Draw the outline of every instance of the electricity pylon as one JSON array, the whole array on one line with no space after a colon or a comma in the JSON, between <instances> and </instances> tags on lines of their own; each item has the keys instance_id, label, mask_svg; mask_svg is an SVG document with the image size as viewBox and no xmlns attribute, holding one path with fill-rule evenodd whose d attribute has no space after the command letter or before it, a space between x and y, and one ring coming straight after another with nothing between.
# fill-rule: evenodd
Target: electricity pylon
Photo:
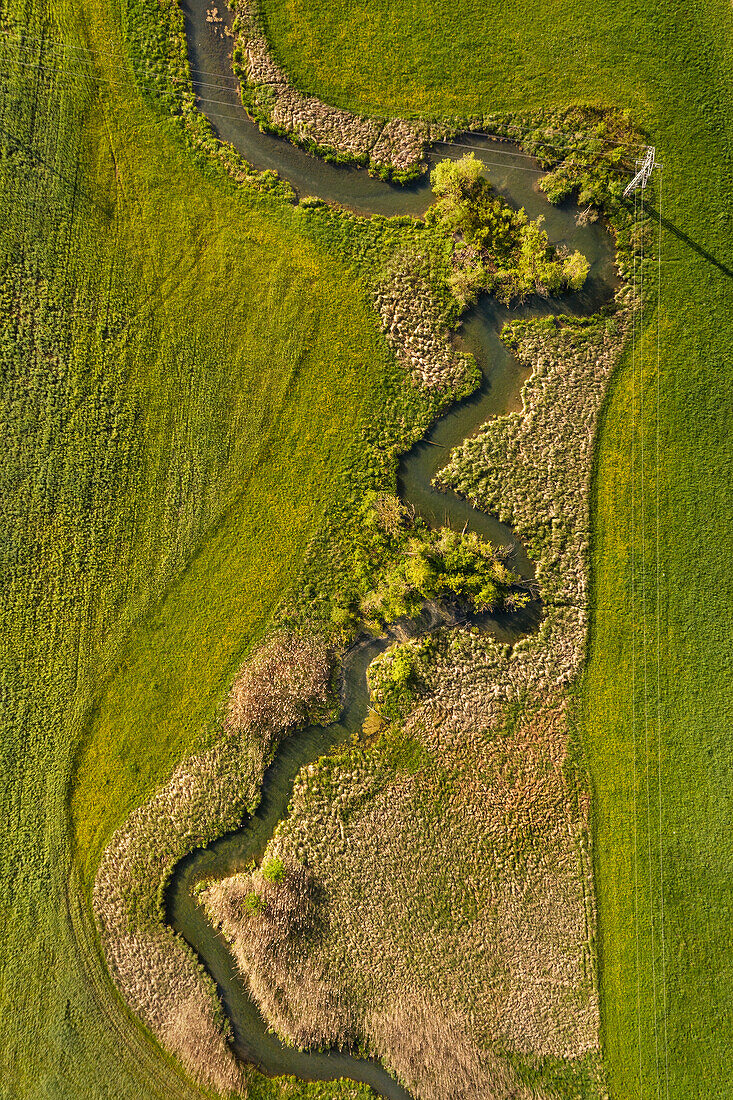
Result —
<instances>
[{"instance_id":1,"label":"electricity pylon","mask_svg":"<svg viewBox=\"0 0 733 1100\"><path fill-rule=\"evenodd\" d=\"M647 184L656 164L655 155L655 147L647 147L643 159L637 160L637 172L625 189L623 193L624 198L628 197L632 192L638 188L644 189Z\"/></svg>"}]
</instances>

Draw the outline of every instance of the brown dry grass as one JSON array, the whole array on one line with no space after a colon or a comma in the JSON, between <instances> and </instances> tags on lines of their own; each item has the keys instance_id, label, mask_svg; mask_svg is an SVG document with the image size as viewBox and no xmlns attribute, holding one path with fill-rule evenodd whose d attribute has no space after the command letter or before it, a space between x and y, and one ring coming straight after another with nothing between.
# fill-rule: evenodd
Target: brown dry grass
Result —
<instances>
[{"instance_id":1,"label":"brown dry grass","mask_svg":"<svg viewBox=\"0 0 733 1100\"><path fill-rule=\"evenodd\" d=\"M302 865L288 860L285 880L279 884L269 883L259 871L238 874L220 882L210 884L201 897L213 922L231 942L237 964L265 1015L282 1035L286 1035L301 1048L350 1045L357 1039L356 1020L348 993L339 982L325 980L319 968L307 959L309 949L322 935L322 913L317 903L318 884ZM263 908L253 908L250 901L255 896Z\"/></svg>"},{"instance_id":2,"label":"brown dry grass","mask_svg":"<svg viewBox=\"0 0 733 1100\"><path fill-rule=\"evenodd\" d=\"M397 255L375 292L375 306L387 339L397 358L415 384L430 390L446 391L463 395L471 390L478 378L476 365L471 355L456 350L442 310L421 267L419 258Z\"/></svg>"},{"instance_id":3,"label":"brown dry grass","mask_svg":"<svg viewBox=\"0 0 733 1100\"><path fill-rule=\"evenodd\" d=\"M439 1003L422 993L406 990L401 997L381 1012L373 1014L369 1022L369 1033L378 1049L390 1049L393 1069L410 1090L426 1100L519 1100L542 1100L542 1094L521 1084L512 1068L500 1059L484 1051L479 1051L466 1032L465 1023L457 1014L448 1015Z\"/></svg>"},{"instance_id":4,"label":"brown dry grass","mask_svg":"<svg viewBox=\"0 0 733 1100\"><path fill-rule=\"evenodd\" d=\"M303 720L307 709L313 710L314 705L326 706L328 695L330 667L329 652L324 640L314 636L307 638L299 634L281 633L274 638L245 664L233 684L228 698L225 727L229 732L240 733L251 731L261 736L265 732L272 735Z\"/></svg>"},{"instance_id":5,"label":"brown dry grass","mask_svg":"<svg viewBox=\"0 0 733 1100\"><path fill-rule=\"evenodd\" d=\"M511 1066L485 1051L480 1051L466 1033L465 1024L457 1014L449 1014L425 992L404 992L390 998L379 1010L366 1015L357 1008L341 982L332 982L319 965L306 958L308 946L319 938L318 926L322 916L313 898L315 883L299 864L290 864L285 883L273 888L259 873L238 875L209 886L202 898L212 919L232 943L237 963L266 1014L280 1032L302 1047L354 1045L368 1037L369 1047L387 1053L390 1066L407 1087L425 1100L443 1100L447 1096L463 1100L515 1100L533 1095L519 1082ZM255 892L264 908L254 912L248 904Z\"/></svg>"},{"instance_id":6,"label":"brown dry grass","mask_svg":"<svg viewBox=\"0 0 733 1100\"><path fill-rule=\"evenodd\" d=\"M292 814L273 847L290 867L286 889L266 883L258 872L217 883L207 891L206 906L234 946L237 963L276 1030L303 1047L366 1041L422 1099L450 1095L470 1097L523 1095L510 1066L491 1051L505 1049L529 1056L575 1058L597 1049L597 1004L594 979L586 840L587 797L567 758L566 698L559 696L516 724L507 720L506 705L498 709L493 731L423 708L410 725L440 767L429 765L415 775L375 773L368 755L356 750L333 771L317 765L296 792ZM478 703L484 696L480 673L453 672L464 698ZM415 1030L414 1019L421 1003L432 1005L425 1017L442 1022L435 1032ZM298 855L310 863L308 890L298 878ZM249 912L245 900L254 890L264 901L263 911ZM453 1093L440 1092L446 1081L460 1081ZM458 1078L455 1049L462 1051Z\"/></svg>"},{"instance_id":7,"label":"brown dry grass","mask_svg":"<svg viewBox=\"0 0 733 1100\"><path fill-rule=\"evenodd\" d=\"M242 82L244 101L249 111L264 125L288 136L295 142L341 158L368 164L374 169L393 171L400 175L417 173L425 167L422 161L426 144L449 135L449 125L420 120L380 119L356 115L349 111L328 106L318 99L299 92L274 60L262 28L258 0L237 0L236 45L241 52L242 61L234 67Z\"/></svg>"},{"instance_id":8,"label":"brown dry grass","mask_svg":"<svg viewBox=\"0 0 733 1100\"><path fill-rule=\"evenodd\" d=\"M221 919L230 881L208 892L207 903L234 944L238 962L276 1030L303 1046L358 1038L407 1082L420 1099L525 1095L505 1052L519 1058L592 1062L598 1096L604 1094L597 1067L599 1022L594 959L594 915L587 830L588 796L582 775L568 755L568 705L585 644L589 475L595 425L605 386L624 342L622 323L556 330L538 323L518 330L519 356L532 361L535 371L524 389L524 412L496 420L465 444L443 476L476 501L501 512L533 547L546 614L541 630L510 650L475 632L453 629L436 638L409 641L421 666L422 701L401 730L310 767L296 785L289 818L282 823L268 851L293 867L304 863L323 894L308 930L291 938L281 924L287 913L268 898L263 912Z\"/></svg>"},{"instance_id":9,"label":"brown dry grass","mask_svg":"<svg viewBox=\"0 0 733 1100\"><path fill-rule=\"evenodd\" d=\"M177 1055L196 1080L223 1093L240 1092L246 1077L226 1043L227 1026L214 986L187 945L165 925L162 907L163 889L177 861L193 849L238 826L246 809L258 802L264 770L284 732L305 718L310 709L321 710L328 702L330 656L322 638L284 631L270 639L244 666L231 689L223 738L212 749L178 765L167 784L132 815L108 845L95 881L94 906L109 967L125 1000L164 1046Z\"/></svg>"}]
</instances>

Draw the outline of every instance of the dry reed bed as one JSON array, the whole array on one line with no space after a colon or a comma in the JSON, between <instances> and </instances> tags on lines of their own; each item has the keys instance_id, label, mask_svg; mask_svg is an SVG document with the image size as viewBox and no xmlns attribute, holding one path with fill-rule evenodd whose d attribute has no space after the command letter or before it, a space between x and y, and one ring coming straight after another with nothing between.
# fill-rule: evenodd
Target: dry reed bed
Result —
<instances>
[{"instance_id":1,"label":"dry reed bed","mask_svg":"<svg viewBox=\"0 0 733 1100\"><path fill-rule=\"evenodd\" d=\"M536 321L514 327L517 355L534 368L523 392L523 412L495 420L456 451L440 480L512 523L535 556L546 615L539 632L509 649L476 632L455 630L401 644L413 650L422 700L397 733L308 767L296 785L289 814L267 849L290 869L285 885L266 884L258 871L213 885L205 896L206 907L231 940L243 975L278 1033L302 1046L358 1042L383 1059L421 1099L525 1095L508 1057L589 1060L601 1095L593 941L595 921L587 833L588 798L583 776L568 755L568 693L582 660L586 632L588 496L594 434L603 393L623 342L627 317L621 308L613 320L560 326ZM277 898L299 874L308 877L308 908ZM396 649L381 656L374 686L386 677ZM253 914L243 900L255 892L263 905ZM416 1014L431 1030L415 1031ZM457 1084L455 1050L462 1051Z\"/></svg>"},{"instance_id":2,"label":"dry reed bed","mask_svg":"<svg viewBox=\"0 0 733 1100\"><path fill-rule=\"evenodd\" d=\"M498 1050L574 1057L598 1044L591 943L593 923L585 846L586 797L567 757L566 690L578 667L584 639L588 470L598 402L620 343L596 327L584 351L529 325L520 334L520 354L537 368L525 392L525 415L496 422L459 451L442 477L482 506L500 509L539 556L538 574L548 613L540 634L510 652L464 632L446 633L432 649L417 641L425 700L407 722L407 739L421 750L419 772L390 765L379 747L310 767L296 789L293 812L271 844L289 868L284 884L235 877L209 889L207 903L234 940L240 964L278 1031L303 1044L360 1040L383 1057L421 1098L530 1095ZM282 634L247 667L233 694L224 737L217 746L176 768L168 784L115 834L98 872L94 900L108 962L129 1005L202 1083L226 1092L242 1090L246 1076L232 1056L214 987L182 940L163 925L162 890L178 858L236 825L259 798L262 774L285 728L304 717L303 701L325 703L329 664L321 642ZM356 118L296 92L273 63L252 2L241 1L238 33L245 41L246 79L259 120L346 159L368 160L374 170L405 176L418 171L425 143L449 132L449 126ZM427 282L410 270L396 271L377 289L376 304L389 342L417 386L458 391L470 376L470 360L456 353ZM193 145L218 157L237 180L294 195L273 173L256 173L229 147L216 140L190 89L182 18L178 8L170 70L186 78L179 110ZM563 159L550 148L567 127L564 116L529 136L526 121L488 117L462 123L540 145L548 166ZM255 889L265 908L253 910L246 900ZM522 705L521 718L509 720L510 707Z\"/></svg>"},{"instance_id":3,"label":"dry reed bed","mask_svg":"<svg viewBox=\"0 0 733 1100\"><path fill-rule=\"evenodd\" d=\"M259 6L255 0L238 0L234 28L236 44L234 53L235 71L241 80L245 105L263 127L282 134L314 151L341 159L368 164L373 171L403 179L424 172L423 157L426 145L435 140L449 136L450 130L447 124L395 119L386 120L356 115L348 111L328 106L318 99L297 91L273 59L262 25Z\"/></svg>"},{"instance_id":4,"label":"dry reed bed","mask_svg":"<svg viewBox=\"0 0 733 1100\"><path fill-rule=\"evenodd\" d=\"M478 371L473 357L456 349L442 308L421 268L419 259L398 255L375 290L374 301L383 331L391 348L415 385L430 390L448 391L462 395L474 388L478 378Z\"/></svg>"},{"instance_id":5,"label":"dry reed bed","mask_svg":"<svg viewBox=\"0 0 733 1100\"><path fill-rule=\"evenodd\" d=\"M234 1058L226 1040L228 1029L213 983L183 940L164 924L163 891L177 862L190 851L239 826L245 812L253 809L259 800L263 773L285 731L328 704L331 659L323 640L294 633L275 635L246 663L231 689L223 736L215 746L177 766L167 784L133 814L108 844L96 878L93 901L107 963L125 1000L163 1045L177 1055L195 1079L224 1093L243 1091L247 1074Z\"/></svg>"}]
</instances>

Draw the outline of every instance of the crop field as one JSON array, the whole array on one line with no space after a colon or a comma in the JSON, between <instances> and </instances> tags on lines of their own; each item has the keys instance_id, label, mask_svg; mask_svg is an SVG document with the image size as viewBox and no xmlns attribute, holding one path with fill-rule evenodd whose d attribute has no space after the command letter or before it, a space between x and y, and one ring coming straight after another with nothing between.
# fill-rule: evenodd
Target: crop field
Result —
<instances>
[{"instance_id":1,"label":"crop field","mask_svg":"<svg viewBox=\"0 0 733 1100\"><path fill-rule=\"evenodd\" d=\"M334 257L293 231L288 204L236 188L220 169L193 162L173 124L153 115L123 63L117 6L58 4L49 12L39 4L2 7L2 27L24 26L27 46L0 50L0 262L3 464L2 478L3 584L2 1015L0 1093L4 1098L188 1096L191 1088L164 1054L155 1051L102 977L85 896L109 834L186 753L206 742L233 672L301 568L304 552L342 482L363 428L379 398L389 356L372 320ZM79 49L44 53L43 36ZM280 1086L261 1081L262 1096L276 1096Z\"/></svg>"},{"instance_id":2,"label":"crop field","mask_svg":"<svg viewBox=\"0 0 733 1100\"><path fill-rule=\"evenodd\" d=\"M347 3L325 0L264 0L266 23L275 56L296 85L338 106L380 115L450 114L586 102L628 107L654 143L663 166L661 297L657 370L657 270L648 265L644 339L638 335L608 398L598 450L594 494L593 611L590 659L583 690L583 739L593 786L603 1040L613 1097L717 1097L733 1095L730 916L732 904L730 638L731 475L730 436L733 327L729 311L733 250L731 211L733 96L730 86L732 14L723 2L649 4L509 5L459 0L439 15L427 1ZM658 222L660 191L658 184L646 211Z\"/></svg>"},{"instance_id":3,"label":"crop field","mask_svg":"<svg viewBox=\"0 0 733 1100\"><path fill-rule=\"evenodd\" d=\"M325 524L339 524L338 503L353 483L378 484L366 440L394 396L393 363L370 304L339 251L369 255L380 227L347 230L315 215L307 232L284 195L238 187L219 165L186 147L179 127L143 97L125 45L132 0L0 0L0 30L25 29L23 48L0 44L0 414L2 426L2 759L0 897L1 1100L191 1098L201 1094L131 1016L105 975L88 908L92 879L111 834L187 754L210 744L233 673L292 589ZM266 28L277 58L296 86L338 106L383 116L437 116L591 103L628 108L665 165L646 206L655 232L660 215L662 264L647 263L645 315L606 401L595 471L591 647L580 701L582 746L592 783L602 1037L612 1100L733 1096L732 997L733 767L730 639L733 469L730 453L733 244L733 13L723 0L524 6L456 0L438 15L429 0L263 0ZM259 1079L250 1091L258 1098L365 1098L366 1088ZM403 410L406 419L430 416L426 404Z\"/></svg>"}]
</instances>

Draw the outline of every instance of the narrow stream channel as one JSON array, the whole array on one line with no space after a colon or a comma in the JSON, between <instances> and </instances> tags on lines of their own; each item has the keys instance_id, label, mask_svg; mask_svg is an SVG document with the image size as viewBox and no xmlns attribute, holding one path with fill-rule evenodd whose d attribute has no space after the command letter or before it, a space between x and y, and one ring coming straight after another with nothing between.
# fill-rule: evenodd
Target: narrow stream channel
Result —
<instances>
[{"instance_id":1,"label":"narrow stream channel","mask_svg":"<svg viewBox=\"0 0 733 1100\"><path fill-rule=\"evenodd\" d=\"M450 450L491 418L519 408L526 373L498 336L507 320L561 313L588 315L611 297L615 284L612 239L600 223L576 227L576 206L552 207L537 188L538 166L510 144L467 135L456 145L440 143L432 156L460 158L468 143L488 164L492 184L514 206L524 206L530 218L543 214L550 241L582 250L592 265L583 292L552 300L535 298L512 310L485 296L465 318L458 336L461 346L475 355L483 376L476 394L453 407L400 461L398 480L399 493L431 525L447 524L457 530L467 526L497 544L517 543L511 529L452 493L437 492L430 484L434 475L447 461ZM409 1094L377 1063L338 1051L305 1053L283 1045L268 1029L237 970L225 940L215 931L192 896L192 888L203 879L229 876L260 856L287 808L296 776L302 768L359 732L367 712L366 670L373 659L394 640L390 637L360 639L345 657L342 674L342 711L337 724L301 730L284 740L264 777L262 799L258 811L237 830L180 861L165 895L168 923L186 939L215 981L232 1026L236 1054L271 1075L292 1074L304 1079L329 1080L343 1076L367 1083L388 1100L410 1100ZM231 143L255 168L273 168L299 192L342 204L362 214L422 215L431 200L428 178L402 189L370 177L365 170L334 166L312 157L288 142L262 133L241 108L229 60L230 39L222 39L206 20L207 0L183 0L189 55L200 104L222 139ZM471 621L501 641L514 642L538 626L540 612L536 601L518 616L479 616ZM416 637L449 620L426 610L408 628ZM533 567L520 544L511 563L526 579L533 575Z\"/></svg>"}]
</instances>

